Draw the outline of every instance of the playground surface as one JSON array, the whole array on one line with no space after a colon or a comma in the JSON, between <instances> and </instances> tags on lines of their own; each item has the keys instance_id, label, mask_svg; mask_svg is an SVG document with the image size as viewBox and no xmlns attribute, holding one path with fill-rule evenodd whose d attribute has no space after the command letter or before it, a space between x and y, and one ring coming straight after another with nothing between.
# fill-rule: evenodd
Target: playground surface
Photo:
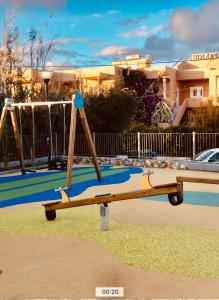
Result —
<instances>
[{"instance_id":1,"label":"playground surface","mask_svg":"<svg viewBox=\"0 0 219 300\"><path fill-rule=\"evenodd\" d=\"M57 219L53 222L46 221L43 209L40 202L14 206L15 202L5 203L10 207L5 207L0 210L0 270L4 271L0 277L0 298L14 299L33 298L90 298L95 299L95 287L124 287L125 298L219 298L219 186L185 183L185 203L176 207L171 206L166 199L156 198L135 199L110 204L110 230L106 232L100 232L99 223L99 209L98 205L57 211ZM103 172L108 172L108 178L104 184L93 185L92 170L88 168L79 168L75 178L88 175L90 181L77 193L72 190L76 199L99 194L123 192L140 189L141 169L117 168L115 173L109 168L104 168ZM151 177L152 186L176 181L176 176L190 176L208 178L218 178L218 174L214 173L161 169L154 169L154 173ZM26 196L34 192L39 183L32 182L34 177L31 173L27 185L8 186L9 182L15 184L14 176L1 178L0 185L4 191L10 193L10 201L16 199L25 202ZM47 177L46 184L56 183L61 178ZM46 193L52 193L52 187L48 186ZM62 176L61 172L54 172L54 176ZM44 178L38 175L38 180ZM58 198L49 198L53 200Z\"/></svg>"},{"instance_id":2,"label":"playground surface","mask_svg":"<svg viewBox=\"0 0 219 300\"><path fill-rule=\"evenodd\" d=\"M61 199L60 198L60 193L55 192L56 187L65 186L66 182L66 171L58 171L54 172L48 171L40 172L23 175L11 175L0 178L0 207L4 207L26 203ZM73 197L80 194L89 187L94 186L103 186L117 183L118 184L128 180L131 174L142 173L142 169L138 168L112 168L108 166L101 168L103 179L100 183L97 178L94 167L78 167L73 169L72 182L73 187L68 192L68 196Z\"/></svg>"}]
</instances>

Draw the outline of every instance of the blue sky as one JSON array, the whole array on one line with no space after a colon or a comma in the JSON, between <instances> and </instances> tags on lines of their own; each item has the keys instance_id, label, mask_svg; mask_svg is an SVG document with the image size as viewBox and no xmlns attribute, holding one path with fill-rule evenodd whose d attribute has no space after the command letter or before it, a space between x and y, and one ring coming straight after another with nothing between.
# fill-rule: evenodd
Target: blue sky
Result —
<instances>
[{"instance_id":1,"label":"blue sky","mask_svg":"<svg viewBox=\"0 0 219 300\"><path fill-rule=\"evenodd\" d=\"M218 16L219 6L219 0L192 0L188 1L176 0L160 0L155 1L147 0L134 1L128 0L88 0L82 1L68 0L0 0L0 19L11 9L14 9L15 21L19 29L21 39L24 44L27 39L30 28L34 26L46 41L51 39L55 40L55 53L49 57L50 64L57 65L86 65L109 64L116 58L121 58L129 54L138 53L142 55L151 54L155 62L173 60L181 58L187 58L193 53L218 51L219 31L219 20ZM3 27L3 21L0 26Z\"/></svg>"}]
</instances>

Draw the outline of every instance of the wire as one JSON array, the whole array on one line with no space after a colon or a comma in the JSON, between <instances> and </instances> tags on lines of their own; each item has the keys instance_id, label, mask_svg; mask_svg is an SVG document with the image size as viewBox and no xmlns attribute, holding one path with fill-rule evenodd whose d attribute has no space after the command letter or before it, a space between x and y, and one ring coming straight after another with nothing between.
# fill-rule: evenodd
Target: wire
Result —
<instances>
[{"instance_id":1,"label":"wire","mask_svg":"<svg viewBox=\"0 0 219 300\"><path fill-rule=\"evenodd\" d=\"M76 68L74 69L78 68L95 67L102 67L115 66L111 64L90 64L88 65L58 65L46 66L46 68ZM180 62L192 62L196 60L188 59L177 59L179 60L175 60L157 61L151 62L151 65L160 64L168 64L172 63L176 64ZM198 61L208 61L208 65L209 64L209 60L203 59L199 59ZM29 65L25 65L22 67L26 67L29 68L33 66ZM38 68L45 68L45 66L38 66ZM145 63L145 65L148 65L148 63ZM210 60L211 62L212 60L212 59ZM125 59L124 60L125 62ZM142 64L143 66L143 63Z\"/></svg>"}]
</instances>

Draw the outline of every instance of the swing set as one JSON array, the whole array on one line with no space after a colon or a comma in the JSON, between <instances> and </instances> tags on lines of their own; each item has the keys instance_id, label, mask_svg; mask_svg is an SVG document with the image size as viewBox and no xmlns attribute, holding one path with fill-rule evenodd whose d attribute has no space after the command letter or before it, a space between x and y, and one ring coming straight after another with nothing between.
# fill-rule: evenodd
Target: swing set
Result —
<instances>
[{"instance_id":1,"label":"swing set","mask_svg":"<svg viewBox=\"0 0 219 300\"><path fill-rule=\"evenodd\" d=\"M20 166L22 174L24 174L28 171L35 171L28 169L26 169L24 165L24 150L23 139L22 116L22 109L26 107L31 107L32 123L32 151L33 165L35 165L35 111L35 107L48 107L48 127L49 131L48 134L49 138L48 157L48 169L66 169L66 151L65 147L66 141L66 105L72 104L72 101L55 101L41 102L19 103L14 103L11 97L7 97L5 101L0 121L0 140L1 140L6 122L8 112L10 112L11 119L17 148L19 155ZM57 157L57 153L54 152L53 134L52 130L51 111L51 106L63 105L63 120L64 124L63 128L63 154L61 157ZM19 125L17 120L16 113L16 108L18 109Z\"/></svg>"},{"instance_id":2,"label":"swing set","mask_svg":"<svg viewBox=\"0 0 219 300\"><path fill-rule=\"evenodd\" d=\"M21 173L24 175L27 172L36 172L32 169L25 168L24 159L23 131L22 128L22 108L30 107L32 112L32 135L33 161L35 161L35 111L35 107L48 107L48 127L49 131L48 134L49 138L48 153L48 170L54 170L61 169L63 170L67 168L66 145L66 105L72 105L75 98L80 96L77 94L72 96L72 101L55 101L41 102L19 103L14 103L12 98L6 98L1 117L0 122L0 140L1 140L6 122L8 112L10 113L14 134L19 157ZM63 151L62 155L58 156L54 150L54 146L52 126L51 107L58 105L62 105L63 109ZM90 138L91 134L86 133L86 130L89 130L88 123L84 124L82 120L82 121L87 139L89 137L88 146L92 139ZM16 108L18 108L19 126L16 115ZM83 116L87 117L86 116L84 110L83 109L83 113L80 113L83 120Z\"/></svg>"}]
</instances>

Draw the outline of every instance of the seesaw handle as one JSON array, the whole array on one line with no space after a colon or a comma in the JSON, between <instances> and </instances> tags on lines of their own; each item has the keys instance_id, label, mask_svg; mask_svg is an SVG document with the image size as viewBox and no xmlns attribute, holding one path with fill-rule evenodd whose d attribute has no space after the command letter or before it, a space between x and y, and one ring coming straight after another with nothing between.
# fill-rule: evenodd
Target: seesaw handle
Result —
<instances>
[{"instance_id":1,"label":"seesaw handle","mask_svg":"<svg viewBox=\"0 0 219 300\"><path fill-rule=\"evenodd\" d=\"M67 190L67 187L59 187L53 190L56 192L60 192L62 190Z\"/></svg>"}]
</instances>

